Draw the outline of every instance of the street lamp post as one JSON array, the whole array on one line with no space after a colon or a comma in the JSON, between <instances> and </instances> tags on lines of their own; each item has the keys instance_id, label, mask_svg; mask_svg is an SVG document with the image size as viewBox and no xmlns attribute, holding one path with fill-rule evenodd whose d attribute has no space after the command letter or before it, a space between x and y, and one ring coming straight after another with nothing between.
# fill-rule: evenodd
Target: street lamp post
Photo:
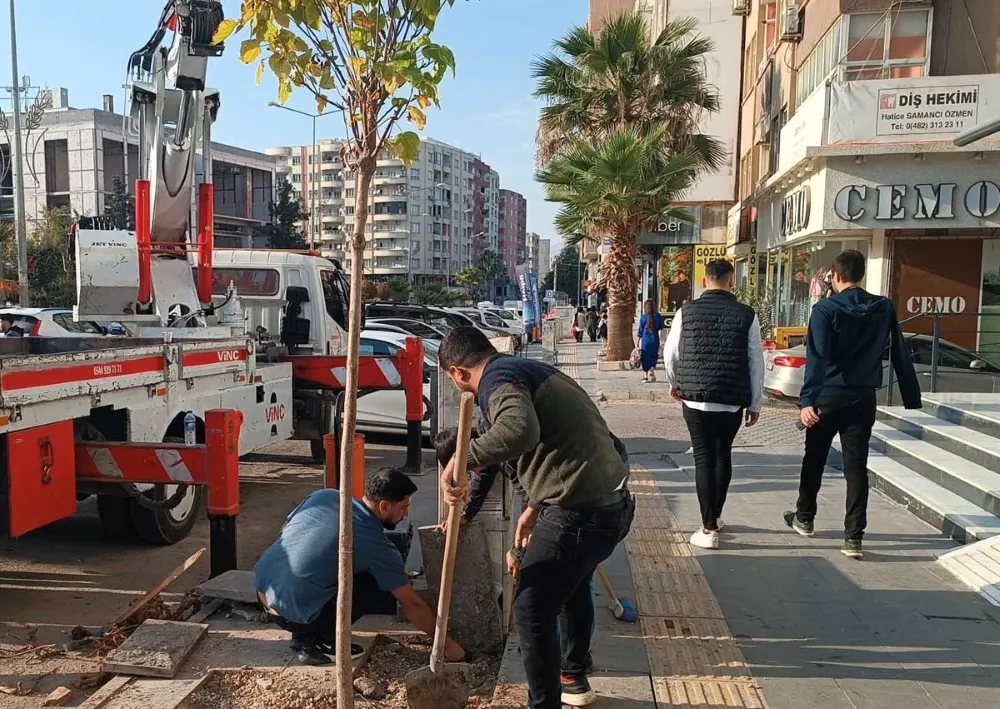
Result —
<instances>
[{"instance_id":1,"label":"street lamp post","mask_svg":"<svg viewBox=\"0 0 1000 709\"><path fill-rule=\"evenodd\" d=\"M19 298L20 305L26 307L30 304L27 257L26 216L24 197L24 183L21 140L20 92L17 59L15 16L15 5L14 0L9 1L12 84L13 146L12 150L15 224L18 264Z\"/></svg>"},{"instance_id":2,"label":"street lamp post","mask_svg":"<svg viewBox=\"0 0 1000 709\"><path fill-rule=\"evenodd\" d=\"M963 147L1000 132L1000 118L980 124L958 135L953 141L954 145L959 147Z\"/></svg>"},{"instance_id":3,"label":"street lamp post","mask_svg":"<svg viewBox=\"0 0 1000 709\"><path fill-rule=\"evenodd\" d=\"M310 170L309 174L310 188L310 216L309 243L310 249L314 249L316 242L316 222L318 215L316 207L317 180L316 176L319 172L317 157L317 139L316 122L319 117L330 114L322 114L310 113L286 106L270 100L267 104L268 107L279 108L311 118L312 122L312 144L310 156Z\"/></svg>"}]
</instances>

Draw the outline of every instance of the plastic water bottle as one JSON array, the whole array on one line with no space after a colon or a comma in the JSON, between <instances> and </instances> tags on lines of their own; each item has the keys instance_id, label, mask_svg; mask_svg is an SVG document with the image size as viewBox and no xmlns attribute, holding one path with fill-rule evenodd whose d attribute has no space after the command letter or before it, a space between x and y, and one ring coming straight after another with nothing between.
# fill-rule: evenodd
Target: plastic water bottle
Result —
<instances>
[{"instance_id":1,"label":"plastic water bottle","mask_svg":"<svg viewBox=\"0 0 1000 709\"><path fill-rule=\"evenodd\" d=\"M196 426L197 420L195 415L192 411L188 411L185 415L183 424L184 434L184 441L185 445L190 446L196 445Z\"/></svg>"}]
</instances>

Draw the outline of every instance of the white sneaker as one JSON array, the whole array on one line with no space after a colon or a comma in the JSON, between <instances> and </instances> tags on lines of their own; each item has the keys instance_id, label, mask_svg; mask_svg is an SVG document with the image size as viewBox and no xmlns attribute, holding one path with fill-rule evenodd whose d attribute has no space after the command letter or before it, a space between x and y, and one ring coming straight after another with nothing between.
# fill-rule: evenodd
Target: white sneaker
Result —
<instances>
[{"instance_id":1,"label":"white sneaker","mask_svg":"<svg viewBox=\"0 0 1000 709\"><path fill-rule=\"evenodd\" d=\"M718 531L707 531L703 529L699 529L698 531L694 532L690 539L690 544L697 547L705 549L719 549L720 544Z\"/></svg>"}]
</instances>

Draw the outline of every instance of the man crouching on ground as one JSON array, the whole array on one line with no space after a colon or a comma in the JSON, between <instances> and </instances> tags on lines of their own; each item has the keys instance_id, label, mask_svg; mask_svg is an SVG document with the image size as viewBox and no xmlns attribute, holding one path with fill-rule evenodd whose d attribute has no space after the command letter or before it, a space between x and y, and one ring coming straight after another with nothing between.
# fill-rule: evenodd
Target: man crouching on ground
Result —
<instances>
[{"instance_id":1,"label":"man crouching on ground","mask_svg":"<svg viewBox=\"0 0 1000 709\"><path fill-rule=\"evenodd\" d=\"M255 568L255 581L259 600L278 626L292 633L291 646L303 664L316 665L330 664L335 651L339 540L339 490L323 489L312 493L290 513L277 539L261 556ZM397 468L382 468L368 480L364 499L353 501L354 554L353 562L352 624L366 614L396 615L398 602L409 622L433 638L436 619L434 612L410 585L401 551L384 535L408 515L411 496L417 489L413 481ZM445 645L445 656L450 661L462 661L465 651L450 637ZM360 646L352 645L352 658L362 655Z\"/></svg>"},{"instance_id":2,"label":"man crouching on ground","mask_svg":"<svg viewBox=\"0 0 1000 709\"><path fill-rule=\"evenodd\" d=\"M630 530L636 505L627 488L627 471L605 422L589 395L575 381L548 364L498 353L481 331L465 326L448 333L438 352L439 363L460 391L474 393L490 428L471 442L468 466L476 470L516 460L517 477L530 503L518 521L513 549L508 554L508 568L519 578L513 609L527 679L530 709L561 709L561 705L588 706L597 699L584 673L595 619L590 584L597 565L607 559ZM441 485L447 503L460 504L469 488L456 488L453 483L454 457L442 470ZM559 614L564 618L566 653L560 651Z\"/></svg>"}]
</instances>

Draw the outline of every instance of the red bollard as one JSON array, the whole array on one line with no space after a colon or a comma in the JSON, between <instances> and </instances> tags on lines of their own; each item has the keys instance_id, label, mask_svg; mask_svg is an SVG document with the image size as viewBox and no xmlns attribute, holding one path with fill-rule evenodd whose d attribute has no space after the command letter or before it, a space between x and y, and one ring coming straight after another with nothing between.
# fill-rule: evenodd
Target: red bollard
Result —
<instances>
[{"instance_id":1,"label":"red bollard","mask_svg":"<svg viewBox=\"0 0 1000 709\"><path fill-rule=\"evenodd\" d=\"M407 440L406 467L416 473L420 473L422 446L422 425L424 414L423 382L424 376L424 348L421 340L416 337L406 337L405 350L398 355L402 362L401 372L402 384L405 395L405 414L407 429Z\"/></svg>"},{"instance_id":2,"label":"red bollard","mask_svg":"<svg viewBox=\"0 0 1000 709\"><path fill-rule=\"evenodd\" d=\"M210 576L214 577L237 568L236 519L239 513L239 438L243 415L239 411L224 409L215 409L205 412L206 466L208 473L208 512L210 523Z\"/></svg>"},{"instance_id":3,"label":"red bollard","mask_svg":"<svg viewBox=\"0 0 1000 709\"><path fill-rule=\"evenodd\" d=\"M355 434L352 449L352 497L359 500L364 496L366 483L365 470L365 437L361 434ZM324 439L325 456L324 479L324 487L328 489L339 489L339 468L337 464L337 449L336 440L333 434L325 434Z\"/></svg>"},{"instance_id":4,"label":"red bollard","mask_svg":"<svg viewBox=\"0 0 1000 709\"><path fill-rule=\"evenodd\" d=\"M339 487L338 482L338 462L337 458L338 454L336 436L331 433L323 435L324 450L325 454L324 461L324 487L328 489L336 489Z\"/></svg>"}]
</instances>

